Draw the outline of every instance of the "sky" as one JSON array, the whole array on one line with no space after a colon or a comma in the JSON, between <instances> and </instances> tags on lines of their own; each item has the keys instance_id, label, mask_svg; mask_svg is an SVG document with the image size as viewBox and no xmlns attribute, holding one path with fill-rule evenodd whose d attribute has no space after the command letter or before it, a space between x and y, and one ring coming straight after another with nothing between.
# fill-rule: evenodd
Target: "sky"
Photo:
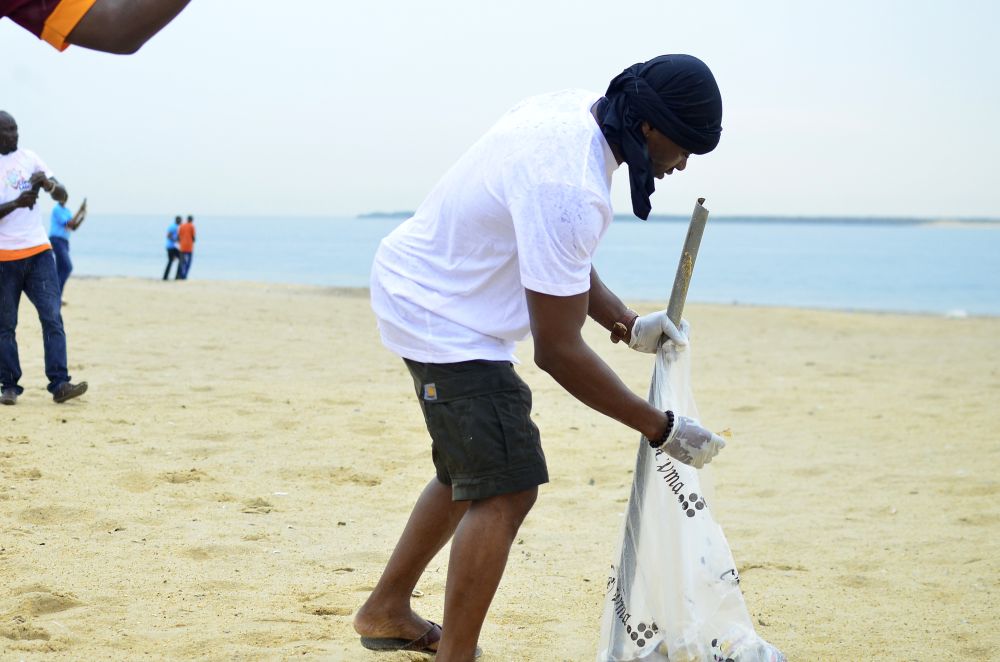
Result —
<instances>
[{"instance_id":1,"label":"sky","mask_svg":"<svg viewBox=\"0 0 1000 662\"><path fill-rule=\"evenodd\" d=\"M452 163L511 106L526 96L567 88L605 91L608 81L626 67L667 52L700 56L713 70L724 96L723 136L715 152L690 158L687 170L657 182L653 214L688 214L698 196L714 214L952 218L1000 218L997 156L1000 152L1000 4L992 0L841 0L835 3L765 0L755 2L670 0L507 0L503 2L368 0L364 2L229 0L193 0L185 11L135 55L117 56L75 48L60 53L4 18L0 23L0 108L12 113L20 125L21 145L37 152L77 200L87 195L91 213L326 216L414 209ZM612 196L617 213L631 211L625 165L616 173Z\"/></svg>"}]
</instances>

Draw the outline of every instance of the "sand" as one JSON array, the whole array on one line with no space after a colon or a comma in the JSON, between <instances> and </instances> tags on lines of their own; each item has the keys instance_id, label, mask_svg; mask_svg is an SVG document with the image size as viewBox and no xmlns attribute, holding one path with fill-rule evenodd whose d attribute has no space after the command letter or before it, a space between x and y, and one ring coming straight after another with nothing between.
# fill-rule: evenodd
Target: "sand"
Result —
<instances>
[{"instance_id":1,"label":"sand","mask_svg":"<svg viewBox=\"0 0 1000 662\"><path fill-rule=\"evenodd\" d=\"M83 398L57 407L45 392L39 327L32 306L23 301L19 334L26 392L15 407L0 407L0 660L422 660L424 656L363 652L351 628L351 616L374 584L418 493L432 474L428 439L402 363L380 346L365 292L256 284L73 278L66 292L71 374L92 386ZM740 568L745 598L760 633L796 660L999 660L1000 645L1000 318L961 319L691 304L695 393L706 426L732 429L735 438L711 466L717 489L713 505ZM485 661L593 660L605 580L620 528L638 436L577 403L531 363L531 347L524 345L522 375L535 391L535 409L553 477L521 531L481 640ZM646 393L652 359L611 343L596 325L588 326L587 338L638 393ZM440 620L448 549L432 563L413 602L421 614Z\"/></svg>"}]
</instances>

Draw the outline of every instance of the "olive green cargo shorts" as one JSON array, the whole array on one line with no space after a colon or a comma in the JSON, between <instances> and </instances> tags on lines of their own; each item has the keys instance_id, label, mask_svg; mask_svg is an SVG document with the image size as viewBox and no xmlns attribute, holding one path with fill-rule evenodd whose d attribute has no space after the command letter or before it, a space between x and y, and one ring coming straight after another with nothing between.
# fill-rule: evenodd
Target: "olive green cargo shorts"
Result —
<instances>
[{"instance_id":1,"label":"olive green cargo shorts","mask_svg":"<svg viewBox=\"0 0 1000 662\"><path fill-rule=\"evenodd\" d=\"M538 429L530 417L532 398L529 387L517 376L510 362L479 360L440 364L422 363L404 359L413 379L416 392L432 442L432 456L438 480L452 487L453 501L479 500L503 494L527 490L549 481Z\"/></svg>"}]
</instances>

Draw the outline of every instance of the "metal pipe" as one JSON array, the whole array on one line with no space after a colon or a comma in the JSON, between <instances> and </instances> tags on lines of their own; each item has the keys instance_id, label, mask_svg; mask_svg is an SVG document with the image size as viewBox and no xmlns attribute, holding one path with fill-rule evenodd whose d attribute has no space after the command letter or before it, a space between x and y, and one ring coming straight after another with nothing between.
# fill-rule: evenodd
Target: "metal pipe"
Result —
<instances>
[{"instance_id":1,"label":"metal pipe","mask_svg":"<svg viewBox=\"0 0 1000 662\"><path fill-rule=\"evenodd\" d=\"M621 555L615 578L615 590L619 592L625 604L629 603L632 585L636 578L637 551L642 527L640 508L645 496L645 470L651 449L647 439L643 436L639 446L628 507ZM668 317L679 327L698 251L708 217L708 210L703 206L705 199L699 197L694 208L679 262L668 307ZM629 640L629 634L620 620L615 618L612 625L611 642L613 660L624 654L624 647Z\"/></svg>"},{"instance_id":2,"label":"metal pipe","mask_svg":"<svg viewBox=\"0 0 1000 662\"><path fill-rule=\"evenodd\" d=\"M709 212L704 206L705 198L698 198L693 211L686 238L679 262L667 310L669 319L676 325L680 325L687 294L699 248L707 221Z\"/></svg>"}]
</instances>

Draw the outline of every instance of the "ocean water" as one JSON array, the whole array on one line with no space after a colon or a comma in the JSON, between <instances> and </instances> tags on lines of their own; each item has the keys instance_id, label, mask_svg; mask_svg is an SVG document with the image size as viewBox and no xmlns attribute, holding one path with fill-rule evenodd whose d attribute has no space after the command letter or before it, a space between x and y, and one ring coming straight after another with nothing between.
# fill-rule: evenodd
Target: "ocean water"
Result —
<instances>
[{"instance_id":1,"label":"ocean water","mask_svg":"<svg viewBox=\"0 0 1000 662\"><path fill-rule=\"evenodd\" d=\"M965 315L1000 315L1000 227L987 225L949 225L836 221L756 219L738 221L709 218L688 296L688 301L791 306L795 307ZM397 218L244 218L199 216L196 221L198 236L190 278L255 281L355 287L367 286L370 264L379 240L402 221ZM594 259L603 280L625 300L667 301L688 224L684 221L615 220ZM165 262L164 238L170 217L92 215L71 240L74 275L161 278Z\"/></svg>"}]
</instances>

